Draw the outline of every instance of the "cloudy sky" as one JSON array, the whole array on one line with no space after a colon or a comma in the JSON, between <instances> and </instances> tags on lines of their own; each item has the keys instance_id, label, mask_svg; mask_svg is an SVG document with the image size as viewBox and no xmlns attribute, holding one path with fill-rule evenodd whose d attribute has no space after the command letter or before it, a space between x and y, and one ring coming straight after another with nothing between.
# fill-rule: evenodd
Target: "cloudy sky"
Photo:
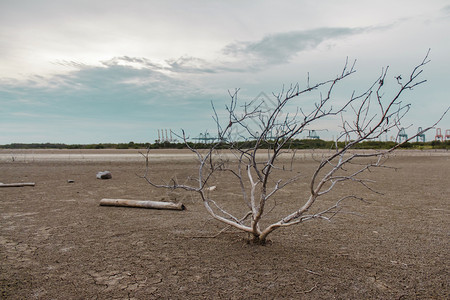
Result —
<instances>
[{"instance_id":1,"label":"cloudy sky","mask_svg":"<svg viewBox=\"0 0 450 300\"><path fill-rule=\"evenodd\" d=\"M182 127L193 137L206 130L214 131L211 106L211 100L221 116L229 99L228 91L240 87L240 100L250 101L262 92L270 97L292 83L306 84L308 73L311 82L330 79L339 73L347 58L357 60L356 73L344 84L335 100L337 105L354 90L363 91L379 76L383 67L390 66L387 78L391 81L397 75L407 75L416 64L420 63L431 47L430 61L423 74L426 83L405 94L404 101L413 105L404 124L410 134L416 133L417 127L431 125L450 104L450 6L447 0L408 0L274 1L202 1L170 0L165 1L109 0L0 0L0 144L21 142L94 143L153 142L157 137L157 129L164 128L179 131ZM331 139L339 129L333 124L324 122L311 129L321 130L322 137ZM308 107L317 95L310 95L301 100L299 105ZM446 116L438 127L450 129L450 117ZM427 140L435 138L432 132L427 134ZM386 87L392 90L397 86L393 83Z\"/></svg>"}]
</instances>

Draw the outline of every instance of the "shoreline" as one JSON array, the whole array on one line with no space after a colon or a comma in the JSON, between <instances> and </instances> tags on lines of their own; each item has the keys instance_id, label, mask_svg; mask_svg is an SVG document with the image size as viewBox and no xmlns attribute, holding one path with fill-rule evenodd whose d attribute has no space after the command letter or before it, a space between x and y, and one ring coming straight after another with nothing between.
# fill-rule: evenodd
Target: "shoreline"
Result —
<instances>
[{"instance_id":1,"label":"shoreline","mask_svg":"<svg viewBox=\"0 0 450 300\"><path fill-rule=\"evenodd\" d=\"M115 161L130 162L145 161L141 153L145 154L147 149L0 149L0 162L39 162L48 161L95 162L93 161L104 162ZM155 161L189 161L196 160L196 155L187 149L154 149L149 151L149 157ZM428 157L433 156L446 157L450 157L450 152L444 149L424 150L419 150L399 149L389 155L393 157L399 156L404 157ZM321 156L332 151L323 149L313 150L308 149L304 150L296 150L296 157L304 159ZM357 149L352 152L367 153L372 150L362 149ZM267 155L265 151L260 151L261 158ZM234 156L228 153L227 157L231 158Z\"/></svg>"}]
</instances>

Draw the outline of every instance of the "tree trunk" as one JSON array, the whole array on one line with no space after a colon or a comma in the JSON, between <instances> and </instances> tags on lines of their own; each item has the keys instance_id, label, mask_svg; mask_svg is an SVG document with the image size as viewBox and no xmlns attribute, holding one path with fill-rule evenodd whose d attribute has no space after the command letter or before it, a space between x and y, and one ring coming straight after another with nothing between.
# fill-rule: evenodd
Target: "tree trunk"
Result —
<instances>
[{"instance_id":1,"label":"tree trunk","mask_svg":"<svg viewBox=\"0 0 450 300\"><path fill-rule=\"evenodd\" d=\"M248 241L252 244L259 245L265 245L267 241L265 237L263 238L260 237L262 236L253 236L251 240Z\"/></svg>"},{"instance_id":2,"label":"tree trunk","mask_svg":"<svg viewBox=\"0 0 450 300\"><path fill-rule=\"evenodd\" d=\"M117 199L101 199L100 206L115 206L126 207L149 208L156 209L179 210L185 210L185 206L181 203L165 202L156 201L142 200L137 200Z\"/></svg>"}]
</instances>

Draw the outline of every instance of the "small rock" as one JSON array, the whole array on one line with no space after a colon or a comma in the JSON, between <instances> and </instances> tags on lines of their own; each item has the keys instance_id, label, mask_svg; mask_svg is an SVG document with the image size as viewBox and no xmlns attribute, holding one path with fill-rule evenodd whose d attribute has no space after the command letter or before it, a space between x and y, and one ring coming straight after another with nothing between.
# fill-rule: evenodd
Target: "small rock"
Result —
<instances>
[{"instance_id":1,"label":"small rock","mask_svg":"<svg viewBox=\"0 0 450 300\"><path fill-rule=\"evenodd\" d=\"M112 177L112 176L111 172L107 171L102 171L104 172L98 172L96 176L98 180L99 179L111 179Z\"/></svg>"},{"instance_id":2,"label":"small rock","mask_svg":"<svg viewBox=\"0 0 450 300\"><path fill-rule=\"evenodd\" d=\"M66 181L69 183L74 183L75 181L70 179Z\"/></svg>"}]
</instances>

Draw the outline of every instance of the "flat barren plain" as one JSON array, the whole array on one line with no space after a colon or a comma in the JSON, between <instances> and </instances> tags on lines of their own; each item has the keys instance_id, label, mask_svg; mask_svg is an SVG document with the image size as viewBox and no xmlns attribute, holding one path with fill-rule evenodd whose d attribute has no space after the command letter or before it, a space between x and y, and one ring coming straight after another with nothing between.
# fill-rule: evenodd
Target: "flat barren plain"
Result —
<instances>
[{"instance_id":1,"label":"flat barren plain","mask_svg":"<svg viewBox=\"0 0 450 300\"><path fill-rule=\"evenodd\" d=\"M266 246L256 246L246 242L247 235L231 229L215 236L225 226L209 217L197 195L179 190L171 191L152 188L141 176L145 172L144 158L135 150L0 150L0 183L34 182L36 186L0 187L0 299L450 299L450 153L443 151L399 151L388 160L387 165L393 167L374 170L367 175L376 182L373 187L384 194L373 193L357 184L350 183L327 195L319 205L325 205L347 193L363 196L368 202L351 201L344 203L343 212L330 221L317 220L273 232ZM193 156L183 150L150 151L150 175L160 182L176 177L180 182L196 173L196 164ZM268 218L277 219L301 205L307 194L310 175L317 163L308 152L300 152L294 164L304 175L299 182L288 186L277 195ZM99 206L101 198L115 198L182 202L188 209L179 211ZM213 196L231 211L245 213L239 191L230 177L217 175L217 187ZM112 180L96 180L96 173L105 170L112 172Z\"/></svg>"}]
</instances>

